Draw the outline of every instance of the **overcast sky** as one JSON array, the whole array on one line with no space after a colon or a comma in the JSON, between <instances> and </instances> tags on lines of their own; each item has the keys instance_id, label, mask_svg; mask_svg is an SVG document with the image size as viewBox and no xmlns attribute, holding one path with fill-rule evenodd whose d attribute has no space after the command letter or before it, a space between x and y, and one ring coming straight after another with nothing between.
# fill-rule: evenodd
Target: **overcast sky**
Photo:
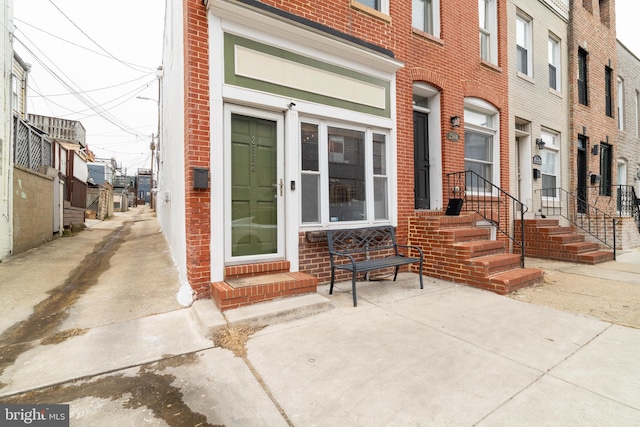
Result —
<instances>
[{"instance_id":1,"label":"overcast sky","mask_svg":"<svg viewBox=\"0 0 640 427\"><path fill-rule=\"evenodd\" d=\"M100 158L115 158L131 174L135 174L136 168L151 168L150 136L157 131L157 103L136 97L158 99L158 85L154 72L161 63L162 41L165 0L14 0L16 36L14 48L26 63L30 63L28 112L80 121L86 129L89 148ZM640 32L638 28L640 0L616 0L616 15L618 39L640 58Z\"/></svg>"},{"instance_id":2,"label":"overcast sky","mask_svg":"<svg viewBox=\"0 0 640 427\"><path fill-rule=\"evenodd\" d=\"M157 102L137 99L138 96L158 100L157 67L161 65L162 40L165 0L14 0L15 37L14 48L23 60L32 66L29 76L28 112L80 121L86 129L88 147L100 158L114 158L126 168L129 175L135 174L137 168L151 168L151 135L157 132Z\"/></svg>"}]
</instances>

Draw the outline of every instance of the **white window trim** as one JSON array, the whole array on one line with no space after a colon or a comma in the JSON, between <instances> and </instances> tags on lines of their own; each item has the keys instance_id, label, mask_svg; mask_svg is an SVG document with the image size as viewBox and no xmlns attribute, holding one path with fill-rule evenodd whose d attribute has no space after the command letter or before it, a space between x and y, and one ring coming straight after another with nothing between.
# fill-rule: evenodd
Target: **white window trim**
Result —
<instances>
[{"instance_id":1,"label":"white window trim","mask_svg":"<svg viewBox=\"0 0 640 427\"><path fill-rule=\"evenodd\" d=\"M488 21L486 29L479 25L480 39L480 53L481 59L491 63L497 65L497 17L496 0L479 0L478 4L480 9L480 2L487 2L487 10L485 11L488 16ZM486 59L482 58L482 34L489 36L489 45L488 47L489 51Z\"/></svg>"},{"instance_id":2,"label":"white window trim","mask_svg":"<svg viewBox=\"0 0 640 427\"><path fill-rule=\"evenodd\" d=\"M525 26L524 45L520 45L517 41L518 36L517 31L517 22L516 25L516 55L517 53L517 47L520 46L526 49L527 55L527 68L525 73L521 72L518 66L517 69L519 74L523 74L530 78L533 77L532 38L532 22L531 18L527 16L522 13L518 13L516 17L516 21L522 22ZM517 62L517 55L516 60Z\"/></svg>"},{"instance_id":3,"label":"white window trim","mask_svg":"<svg viewBox=\"0 0 640 427\"><path fill-rule=\"evenodd\" d=\"M548 40L555 46L555 50L553 53L553 62L549 64L556 66L556 88L550 88L550 89L558 92L562 92L562 87L561 78L562 74L561 61L561 40L554 35L550 33Z\"/></svg>"},{"instance_id":4,"label":"white window trim","mask_svg":"<svg viewBox=\"0 0 640 427\"><path fill-rule=\"evenodd\" d=\"M540 137L545 143L543 150L548 150L553 152L556 154L556 158L554 175L556 178L556 188L562 188L561 182L560 165L561 161L560 156L560 144L561 146L560 137L560 133L547 129L542 128ZM552 197L542 195L544 200L553 201L560 201L560 195L557 191L556 196Z\"/></svg>"},{"instance_id":5,"label":"white window trim","mask_svg":"<svg viewBox=\"0 0 640 427\"><path fill-rule=\"evenodd\" d=\"M432 9L433 23L433 27L432 32L428 32L423 28L414 27L414 28L438 38L441 38L440 31L440 0L431 0Z\"/></svg>"},{"instance_id":6,"label":"white window trim","mask_svg":"<svg viewBox=\"0 0 640 427\"><path fill-rule=\"evenodd\" d=\"M381 13L385 15L389 15L389 6L390 0L379 0L380 6L379 4L379 9L373 8L372 8L361 1L357 0L350 0L350 5L359 8L364 8L376 11Z\"/></svg>"},{"instance_id":7,"label":"white window trim","mask_svg":"<svg viewBox=\"0 0 640 427\"><path fill-rule=\"evenodd\" d=\"M391 148L392 142L390 129L375 128L364 125L360 126L338 121L330 118L316 119L301 116L299 129L302 123L318 125L318 165L320 180L320 223L302 223L302 205L299 206L300 229L306 230L334 228L355 228L360 227L364 224L370 225L375 224L393 224L394 212L396 207L395 200L397 190L392 179L392 152ZM328 127L365 132L365 163L366 205L367 219L360 221L342 221L330 222L329 188ZM387 219L375 220L374 177L385 177L387 181ZM374 175L373 170L373 133L385 135L385 145L386 175ZM301 158L299 160L299 175L298 182L301 182L302 170ZM299 202L302 203L302 196Z\"/></svg>"},{"instance_id":8,"label":"white window trim","mask_svg":"<svg viewBox=\"0 0 640 427\"><path fill-rule=\"evenodd\" d=\"M619 76L617 76L617 85L616 89L617 95L617 104L618 126L618 130L625 131L625 116L624 118L625 113L624 108L624 80Z\"/></svg>"},{"instance_id":9,"label":"white window trim","mask_svg":"<svg viewBox=\"0 0 640 427\"><path fill-rule=\"evenodd\" d=\"M500 115L497 109L487 102L477 98L465 98L464 104L464 108L487 114L492 115L494 119L491 128L474 125L464 122L465 130L468 129L491 135L493 136L493 164L491 182L498 187L500 187L500 131Z\"/></svg>"}]
</instances>

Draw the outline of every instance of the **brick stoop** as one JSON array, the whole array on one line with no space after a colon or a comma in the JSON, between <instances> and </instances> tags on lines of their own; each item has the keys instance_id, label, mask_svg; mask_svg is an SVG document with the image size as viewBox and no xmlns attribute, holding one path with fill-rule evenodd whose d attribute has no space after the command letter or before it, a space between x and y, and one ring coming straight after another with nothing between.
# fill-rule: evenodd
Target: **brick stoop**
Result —
<instances>
[{"instance_id":1,"label":"brick stoop","mask_svg":"<svg viewBox=\"0 0 640 427\"><path fill-rule=\"evenodd\" d=\"M280 298L316 292L318 281L316 277L300 272L289 272L289 262L275 262L225 267L225 281L211 283L211 297L221 311L273 300Z\"/></svg>"},{"instance_id":2,"label":"brick stoop","mask_svg":"<svg viewBox=\"0 0 640 427\"><path fill-rule=\"evenodd\" d=\"M505 294L520 288L538 283L542 280L544 271L536 268L520 268L520 254L506 253L506 242L501 240L490 240L490 229L476 226L480 216L473 214L455 216L435 215L429 214L409 217L409 244L421 247L425 256L423 271L425 275L489 290L501 294Z\"/></svg>"},{"instance_id":3,"label":"brick stoop","mask_svg":"<svg viewBox=\"0 0 640 427\"><path fill-rule=\"evenodd\" d=\"M527 256L536 258L560 260L594 265L603 262L613 260L613 250L603 250L600 244L586 241L586 236L577 232L574 227L559 226L559 220L553 219L532 219L524 220L525 242L525 252ZM522 228L520 221L516 221L516 232L519 233Z\"/></svg>"}]
</instances>

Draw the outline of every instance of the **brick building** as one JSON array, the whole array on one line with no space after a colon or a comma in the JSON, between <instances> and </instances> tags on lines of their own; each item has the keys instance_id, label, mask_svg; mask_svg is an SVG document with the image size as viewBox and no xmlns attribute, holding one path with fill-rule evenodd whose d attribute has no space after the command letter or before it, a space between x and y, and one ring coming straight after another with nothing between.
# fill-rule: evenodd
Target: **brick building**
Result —
<instances>
[{"instance_id":1,"label":"brick building","mask_svg":"<svg viewBox=\"0 0 640 427\"><path fill-rule=\"evenodd\" d=\"M329 281L330 271L324 229L390 224L397 227L400 242L421 245L427 254L425 273L502 292L540 280L541 272L531 268L498 277L509 266L521 267L518 254L510 254L511 243L495 229L509 229L515 213L507 195L512 191L510 134L516 125L509 111L509 59L507 2L496 0L463 3L372 0L326 1L321 3L242 0L185 0L168 2L161 94L161 144L158 160L158 216L183 280L180 299L211 297L224 309L284 296L315 291L316 283ZM466 203L485 197L492 207L472 214L444 216L449 200L464 197ZM274 279L261 286L245 279L267 274ZM455 240L464 235L474 242ZM488 257L473 261L480 254Z\"/></svg>"}]
</instances>

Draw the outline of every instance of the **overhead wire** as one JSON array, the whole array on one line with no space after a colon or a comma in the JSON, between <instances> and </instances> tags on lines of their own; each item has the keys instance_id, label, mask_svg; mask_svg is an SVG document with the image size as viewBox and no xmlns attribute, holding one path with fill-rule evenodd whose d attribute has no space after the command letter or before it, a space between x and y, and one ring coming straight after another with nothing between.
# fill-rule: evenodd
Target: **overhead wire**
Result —
<instances>
[{"instance_id":1,"label":"overhead wire","mask_svg":"<svg viewBox=\"0 0 640 427\"><path fill-rule=\"evenodd\" d=\"M53 0L49 0L49 4L50 3L77 29L86 37L99 48L103 51L110 57L115 60L132 69L137 71L141 71L139 68L133 67L128 63L123 61L116 57L94 40L81 28L66 14L55 4ZM147 67L146 70L150 70Z\"/></svg>"},{"instance_id":2,"label":"overhead wire","mask_svg":"<svg viewBox=\"0 0 640 427\"><path fill-rule=\"evenodd\" d=\"M112 55L99 52L68 40L31 24L25 21L18 18L14 18L14 20L50 36L64 42L85 50L94 54L108 58L115 59L123 64L137 67L140 69L132 68L137 71L148 72L154 72L156 71L152 68L137 64L115 58Z\"/></svg>"}]
</instances>

